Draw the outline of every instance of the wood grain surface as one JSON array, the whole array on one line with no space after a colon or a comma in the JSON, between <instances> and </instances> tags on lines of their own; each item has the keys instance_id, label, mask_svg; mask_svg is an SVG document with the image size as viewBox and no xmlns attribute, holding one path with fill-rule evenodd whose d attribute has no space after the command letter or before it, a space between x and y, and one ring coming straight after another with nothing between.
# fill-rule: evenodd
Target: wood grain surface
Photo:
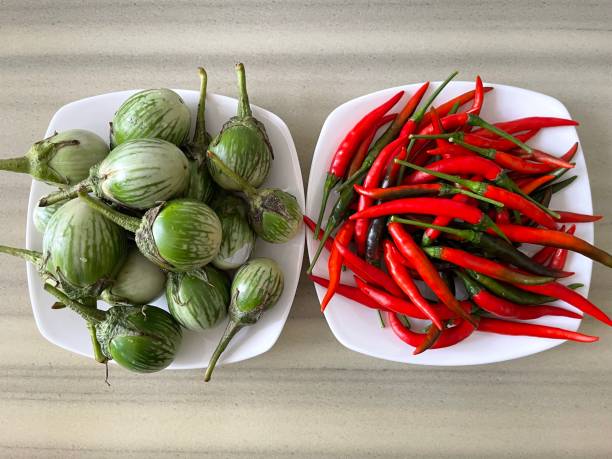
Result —
<instances>
[{"instance_id":1,"label":"wood grain surface","mask_svg":"<svg viewBox=\"0 0 612 459\"><path fill-rule=\"evenodd\" d=\"M212 384L204 385L201 372L190 371L138 376L112 366L111 387L106 386L102 367L54 346L40 337L31 314L23 262L2 256L0 280L0 457L9 457L277 457L610 457L612 453L612 333L602 325L586 318L582 329L603 339L594 345L565 344L545 353L506 363L466 368L423 368L385 362L353 353L335 341L320 313L312 285L302 277L290 317L278 342L270 352L252 360L219 368ZM0 95L1 157L20 154L42 135L53 113L66 102L105 92L142 87L197 88L196 65L207 66L211 92L234 95L233 63L239 59L247 63L251 101L282 116L293 133L306 183L312 154L322 122L332 109L346 100L381 88L429 79L440 79L456 68L466 80L480 73L485 80L530 88L559 98L582 123L579 132L590 173L595 211L608 217L596 227L596 244L612 251L612 39L611 2L506 2L462 1L371 2L342 0L329 2L236 1L112 2L0 0ZM0 174L0 236L3 244L23 246L29 177ZM612 272L595 265L590 299L612 311Z\"/></svg>"}]
</instances>

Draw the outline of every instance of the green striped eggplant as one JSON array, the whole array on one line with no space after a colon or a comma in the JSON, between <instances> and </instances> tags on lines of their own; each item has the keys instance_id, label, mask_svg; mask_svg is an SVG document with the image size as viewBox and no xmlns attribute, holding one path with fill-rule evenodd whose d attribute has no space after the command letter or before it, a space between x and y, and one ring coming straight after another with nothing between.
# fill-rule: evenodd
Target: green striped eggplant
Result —
<instances>
[{"instance_id":1,"label":"green striped eggplant","mask_svg":"<svg viewBox=\"0 0 612 459\"><path fill-rule=\"evenodd\" d=\"M73 185L88 177L90 168L104 159L109 154L109 148L102 138L90 131L79 129L71 129L51 136L33 144L26 154L21 157L0 160L0 170L29 174L34 178L58 186Z\"/></svg>"},{"instance_id":2,"label":"green striped eggplant","mask_svg":"<svg viewBox=\"0 0 612 459\"><path fill-rule=\"evenodd\" d=\"M254 187L259 187L264 181L268 175L273 157L273 152L264 125L254 117L253 117L246 88L246 79L244 67L242 63L235 65L238 79L239 97L237 112L237 116L231 118L225 125L210 145L209 150L219 157L228 167ZM241 186L214 164L209 164L212 177L219 186L227 190L240 190Z\"/></svg>"},{"instance_id":3,"label":"green striped eggplant","mask_svg":"<svg viewBox=\"0 0 612 459\"><path fill-rule=\"evenodd\" d=\"M225 274L210 266L205 267L188 273L170 273L166 289L166 296L169 310L173 317L185 328L196 331L205 330L214 326L227 315L227 311L230 300L230 285L229 280Z\"/></svg>"},{"instance_id":4,"label":"green striped eggplant","mask_svg":"<svg viewBox=\"0 0 612 459\"><path fill-rule=\"evenodd\" d=\"M250 226L247 218L248 208L245 202L240 198L231 194L221 194L210 205L220 218L222 227L222 240L219 252L211 263L216 267L223 270L236 269L245 263L250 257L255 244L256 235Z\"/></svg>"},{"instance_id":5,"label":"green striped eggplant","mask_svg":"<svg viewBox=\"0 0 612 459\"><path fill-rule=\"evenodd\" d=\"M127 256L113 283L109 286L101 293L100 298L110 304L121 305L143 305L151 302L161 295L166 283L166 274L156 265L143 256L136 247L132 247L129 251Z\"/></svg>"},{"instance_id":6,"label":"green striped eggplant","mask_svg":"<svg viewBox=\"0 0 612 459\"><path fill-rule=\"evenodd\" d=\"M243 327L255 324L260 318L264 311L274 306L282 293L284 286L284 279L281 269L275 261L267 258L255 258L246 263L237 271L232 283L230 292L231 298L229 309L229 321L225 331L219 343L212 356L205 375L205 381L209 381L217 361L231 340Z\"/></svg>"},{"instance_id":7,"label":"green striped eggplant","mask_svg":"<svg viewBox=\"0 0 612 459\"><path fill-rule=\"evenodd\" d=\"M124 260L127 250L127 236L119 226L106 218L83 202L75 199L64 204L50 219L43 236L43 250L44 270L59 282L63 290L73 297L98 296L103 289L113 281Z\"/></svg>"},{"instance_id":8,"label":"green striped eggplant","mask_svg":"<svg viewBox=\"0 0 612 459\"><path fill-rule=\"evenodd\" d=\"M140 373L149 373L159 371L170 365L177 355L182 339L182 332L180 326L169 313L160 308L153 306L115 306L106 311L90 308L72 299L59 289L47 284L45 289L89 322L95 324L97 338L103 354L110 360L114 360L121 366L129 370Z\"/></svg>"},{"instance_id":9,"label":"green striped eggplant","mask_svg":"<svg viewBox=\"0 0 612 459\"><path fill-rule=\"evenodd\" d=\"M35 228L41 233L43 234L50 219L61 206L68 201L61 201L52 205L45 207L36 206L34 210L32 215L33 221Z\"/></svg>"},{"instance_id":10,"label":"green striped eggplant","mask_svg":"<svg viewBox=\"0 0 612 459\"><path fill-rule=\"evenodd\" d=\"M189 159L190 167L190 179L184 197L207 203L211 198L213 194L215 186L209 171L206 159L206 152L212 138L206 130L205 121L205 104L206 98L207 76L206 71L201 67L198 69L200 77L200 92L195 129L193 139L185 148L185 153Z\"/></svg>"},{"instance_id":11,"label":"green striped eggplant","mask_svg":"<svg viewBox=\"0 0 612 459\"><path fill-rule=\"evenodd\" d=\"M219 170L223 170L225 174L231 177L245 195L249 205L249 219L251 226L260 238L268 242L275 243L285 243L297 234L302 220L302 213L296 198L292 195L279 189L268 188L256 189L226 166L223 161L212 152L208 152L209 159Z\"/></svg>"},{"instance_id":12,"label":"green striped eggplant","mask_svg":"<svg viewBox=\"0 0 612 459\"><path fill-rule=\"evenodd\" d=\"M76 197L78 193L86 191L125 207L142 210L151 208L159 203L183 194L189 182L189 164L187 159L178 147L166 141L157 139L139 139L126 142L116 148L99 164L92 167L88 178L68 189L53 193L41 199L39 206L50 205L62 200Z\"/></svg>"},{"instance_id":13,"label":"green striped eggplant","mask_svg":"<svg viewBox=\"0 0 612 459\"><path fill-rule=\"evenodd\" d=\"M188 108L181 97L175 92L168 88L143 90L128 98L119 108L115 114L111 123L111 146L115 147L129 140L152 138L161 139L179 146L183 144L187 139L191 125L191 116Z\"/></svg>"},{"instance_id":14,"label":"green striped eggplant","mask_svg":"<svg viewBox=\"0 0 612 459\"><path fill-rule=\"evenodd\" d=\"M142 218L135 217L124 214L100 201L85 194L79 194L80 199L108 219L116 223L127 230L135 233L136 244L142 253L155 264L168 271L185 272L204 266L214 259L219 250L222 238L221 222L215 213L208 205L194 200L184 199L178 199L163 203L147 211Z\"/></svg>"}]
</instances>

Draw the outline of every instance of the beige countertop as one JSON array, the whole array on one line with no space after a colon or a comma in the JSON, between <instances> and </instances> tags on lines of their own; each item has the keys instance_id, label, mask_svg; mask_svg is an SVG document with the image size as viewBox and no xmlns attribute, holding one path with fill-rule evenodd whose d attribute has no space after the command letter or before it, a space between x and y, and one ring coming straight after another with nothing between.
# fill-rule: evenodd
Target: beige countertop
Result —
<instances>
[{"instance_id":1,"label":"beige countertop","mask_svg":"<svg viewBox=\"0 0 612 459\"><path fill-rule=\"evenodd\" d=\"M213 384L203 385L201 371L182 371L140 376L112 367L112 387L105 386L101 367L48 343L37 331L29 304L24 263L2 256L0 282L0 457L52 456L179 457L190 454L214 457L383 457L475 457L479 456L608 457L612 454L612 334L593 319L586 319L582 330L604 337L594 345L565 344L545 353L506 363L464 368L425 368L376 360L344 349L333 337L319 311L313 287L303 275L289 319L275 348L258 358L218 369ZM3 128L1 156L20 154L43 134L53 113L67 102L99 93L141 87L196 88L195 67L203 63L209 71L211 92L234 95L233 63L240 59L248 65L251 101L280 115L292 130L306 181L317 136L327 113L344 101L381 88L429 79L441 79L456 68L466 80L478 73L488 81L525 87L558 97L582 123L579 132L590 173L595 211L608 217L596 227L596 244L612 251L612 128L612 39L610 2L450 2L376 2L339 0L334 2L228 1L210 2L84 2L73 0L46 2L0 0L0 124ZM0 177L0 231L3 244L23 246L30 178L2 173ZM594 267L590 299L612 312L612 274L600 266Z\"/></svg>"}]
</instances>

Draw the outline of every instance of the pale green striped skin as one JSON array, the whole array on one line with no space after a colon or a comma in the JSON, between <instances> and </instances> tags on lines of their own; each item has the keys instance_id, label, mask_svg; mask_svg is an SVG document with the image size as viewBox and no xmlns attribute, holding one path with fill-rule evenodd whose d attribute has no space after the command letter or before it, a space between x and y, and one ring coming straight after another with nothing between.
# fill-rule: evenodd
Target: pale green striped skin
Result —
<instances>
[{"instance_id":1,"label":"pale green striped skin","mask_svg":"<svg viewBox=\"0 0 612 459\"><path fill-rule=\"evenodd\" d=\"M44 233L48 223L51 218L59 208L68 201L63 201L44 207L36 206L34 210L32 215L33 221L35 227L40 233Z\"/></svg>"},{"instance_id":2,"label":"pale green striped skin","mask_svg":"<svg viewBox=\"0 0 612 459\"><path fill-rule=\"evenodd\" d=\"M159 297L164 289L166 282L166 275L159 267L147 259L136 247L132 247L129 251L126 259L118 273L113 284L104 290L100 298L111 304L123 304L142 305L147 304Z\"/></svg>"},{"instance_id":3,"label":"pale green striped skin","mask_svg":"<svg viewBox=\"0 0 612 459\"><path fill-rule=\"evenodd\" d=\"M219 157L221 161L254 187L259 187L267 177L271 166L272 152L262 125L253 118L241 119L234 117L226 124L221 132L210 144L209 150ZM241 186L220 171L210 160L209 167L211 175L217 184L227 190L239 191Z\"/></svg>"},{"instance_id":4,"label":"pale green striped skin","mask_svg":"<svg viewBox=\"0 0 612 459\"><path fill-rule=\"evenodd\" d=\"M284 279L281 269L274 260L267 258L254 258L241 267L236 273L232 283L230 292L232 300L230 308L230 315L236 322L243 322L245 318L249 324L251 320L257 321L261 312L272 307L278 300L284 288Z\"/></svg>"},{"instance_id":5,"label":"pale green striped skin","mask_svg":"<svg viewBox=\"0 0 612 459\"><path fill-rule=\"evenodd\" d=\"M189 166L187 158L174 144L158 139L140 139L126 142L114 149L104 161L92 171L92 181L97 195L108 199L124 206L136 209L148 209L163 201L182 195L185 191L189 182Z\"/></svg>"},{"instance_id":6,"label":"pale green striped skin","mask_svg":"<svg viewBox=\"0 0 612 459\"><path fill-rule=\"evenodd\" d=\"M166 296L169 310L173 317L185 328L196 331L202 331L214 326L226 316L230 300L229 292L230 284L226 275L210 266L187 273L170 273L166 289Z\"/></svg>"},{"instance_id":7,"label":"pale green striped skin","mask_svg":"<svg viewBox=\"0 0 612 459\"><path fill-rule=\"evenodd\" d=\"M210 204L220 218L222 227L222 240L219 252L212 262L215 267L224 270L235 269L241 266L249 259L255 244L256 236L249 224L247 217L248 208L245 202L236 196L229 194L222 194Z\"/></svg>"},{"instance_id":8,"label":"pale green striped skin","mask_svg":"<svg viewBox=\"0 0 612 459\"><path fill-rule=\"evenodd\" d=\"M48 166L64 178L66 184L75 184L87 178L91 167L102 161L109 153L109 148L104 140L96 134L87 130L77 129L71 129L60 133L51 137L48 140L55 144L67 141L76 140L80 143L73 146L69 145L58 148L55 153L48 162Z\"/></svg>"},{"instance_id":9,"label":"pale green striped skin","mask_svg":"<svg viewBox=\"0 0 612 459\"><path fill-rule=\"evenodd\" d=\"M43 237L43 258L46 262L46 270L60 282L64 291L73 297L98 296L103 288L114 279L117 272L121 267L127 251L127 238L125 232L116 224L107 219L103 215L91 208L83 200L75 199L64 204L50 219Z\"/></svg>"},{"instance_id":10,"label":"pale green striped skin","mask_svg":"<svg viewBox=\"0 0 612 459\"><path fill-rule=\"evenodd\" d=\"M184 197L187 198L196 200L204 203L208 203L212 197L216 187L214 182L211 177L205 160L189 160L189 180Z\"/></svg>"},{"instance_id":11,"label":"pale green striped skin","mask_svg":"<svg viewBox=\"0 0 612 459\"><path fill-rule=\"evenodd\" d=\"M187 140L191 124L191 116L189 110L180 96L170 89L161 88L141 91L128 98L115 113L111 126L111 145L116 146L133 139L154 138L165 140L179 146Z\"/></svg>"},{"instance_id":12,"label":"pale green striped skin","mask_svg":"<svg viewBox=\"0 0 612 459\"><path fill-rule=\"evenodd\" d=\"M176 199L165 204L153 222L151 229L156 248L160 256L168 265L170 270L179 272L192 270L204 266L214 259L220 248L222 237L222 229L220 220L213 210L206 204L194 200L184 199Z\"/></svg>"},{"instance_id":13,"label":"pale green striped skin","mask_svg":"<svg viewBox=\"0 0 612 459\"><path fill-rule=\"evenodd\" d=\"M249 218L251 225L259 237L271 243L285 243L296 235L300 227L302 219L302 213L295 197L288 193L278 189L262 189L253 200L250 201L250 209Z\"/></svg>"},{"instance_id":14,"label":"pale green striped skin","mask_svg":"<svg viewBox=\"0 0 612 459\"><path fill-rule=\"evenodd\" d=\"M142 373L149 373L162 370L172 363L178 352L182 339L182 332L180 326L169 313L155 306L132 307L128 306L119 306L109 309L105 320L96 326L97 337L104 355L110 359L114 360L121 366L132 371Z\"/></svg>"}]
</instances>

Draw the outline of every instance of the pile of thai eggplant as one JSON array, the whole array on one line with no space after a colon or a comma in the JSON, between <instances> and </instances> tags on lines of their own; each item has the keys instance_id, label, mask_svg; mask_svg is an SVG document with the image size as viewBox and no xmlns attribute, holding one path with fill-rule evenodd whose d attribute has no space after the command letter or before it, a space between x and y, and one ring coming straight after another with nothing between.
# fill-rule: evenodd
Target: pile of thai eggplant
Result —
<instances>
[{"instance_id":1,"label":"pile of thai eggplant","mask_svg":"<svg viewBox=\"0 0 612 459\"><path fill-rule=\"evenodd\" d=\"M207 369L204 380L208 381L219 357L238 330L256 323L264 311L274 306L283 291L283 274L274 259L250 258L257 238L273 243L284 243L297 234L302 216L296 197L279 189L261 188L273 164L273 151L264 125L253 116L247 93L244 65L236 64L239 95L237 115L228 120L214 139L205 129L207 73L199 67L201 87L193 138L189 138L192 121L190 111L178 94L168 89L149 89L134 94L120 106L109 125L110 148L100 136L82 129L65 130L34 144L23 157L0 160L0 169L28 174L59 189L41 199L34 213L34 225L43 235L43 252L0 246L0 252L24 258L35 265L47 291L57 299L53 309L68 307L80 315L89 331L96 361L104 363L111 360L130 370L143 373L159 371L171 364L180 349L183 328L204 333L229 316L228 324ZM165 294L169 312L148 304ZM99 299L111 306L108 310Z\"/></svg>"}]
</instances>

